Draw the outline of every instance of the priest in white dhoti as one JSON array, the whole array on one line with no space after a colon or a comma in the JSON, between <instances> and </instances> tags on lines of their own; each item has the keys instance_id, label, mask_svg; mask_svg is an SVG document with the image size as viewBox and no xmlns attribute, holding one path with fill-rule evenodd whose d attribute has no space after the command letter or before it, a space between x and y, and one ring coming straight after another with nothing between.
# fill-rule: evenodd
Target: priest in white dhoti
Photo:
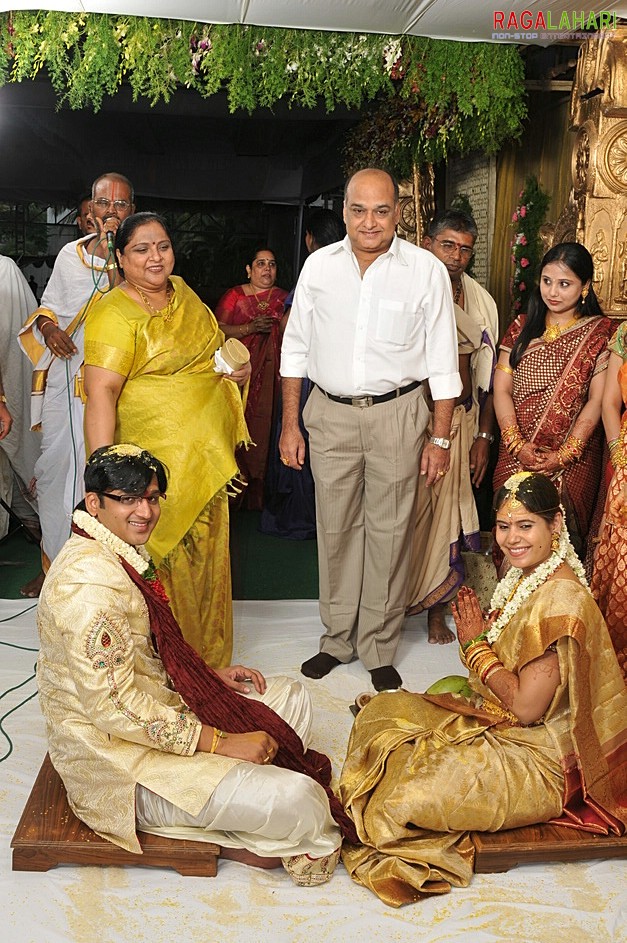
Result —
<instances>
[{"instance_id":1,"label":"priest in white dhoti","mask_svg":"<svg viewBox=\"0 0 627 943\"><path fill-rule=\"evenodd\" d=\"M83 389L84 323L87 312L115 282L117 273L111 241L120 222L134 211L132 184L124 177L110 172L94 182L90 209L97 231L68 244L61 249L38 308L26 321L19 335L20 346L33 365L31 413L32 429L41 431L41 453L35 469L36 485L42 534L42 557L45 571L69 536L72 510L83 495L82 477L85 461L83 423L85 398Z\"/></svg>"},{"instance_id":2,"label":"priest in white dhoti","mask_svg":"<svg viewBox=\"0 0 627 943\"><path fill-rule=\"evenodd\" d=\"M91 455L85 471L85 500L73 517L73 534L48 570L37 614L41 644L37 673L41 707L46 721L51 761L64 782L71 808L91 829L129 851L141 853L136 830L219 843L227 857L263 867L283 866L298 885L322 884L330 878L338 859L342 833L355 839L354 827L329 787L331 767L327 757L308 749L312 716L311 700L301 683L287 678L265 679L257 669L241 666L212 670L183 639L144 545L158 521L167 486L165 468L154 456L136 446L125 444L101 447Z\"/></svg>"}]
</instances>

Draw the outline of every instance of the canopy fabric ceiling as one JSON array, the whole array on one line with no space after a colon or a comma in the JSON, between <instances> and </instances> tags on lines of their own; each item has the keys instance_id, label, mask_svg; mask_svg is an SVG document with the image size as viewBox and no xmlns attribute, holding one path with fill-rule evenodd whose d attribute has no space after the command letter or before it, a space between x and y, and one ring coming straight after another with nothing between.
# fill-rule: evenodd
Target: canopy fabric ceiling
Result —
<instances>
[{"instance_id":1,"label":"canopy fabric ceiling","mask_svg":"<svg viewBox=\"0 0 627 943\"><path fill-rule=\"evenodd\" d=\"M504 12L506 24L511 11L515 13L519 24L522 11L530 11L535 25L537 14L543 14L546 22L550 14L552 23L558 28L564 13L590 14L611 11L622 17L627 16L627 1L610 3L606 0L525 0L496 0L492 3L463 0L175 0L64 0L37 4L39 9L72 12L104 13L179 19L213 23L237 23L262 26L414 35L453 40L490 41L497 30L494 19L495 11ZM535 40L516 36L517 29L506 30L509 41L547 43L556 39L557 35L544 36L542 29ZM0 11L33 9L32 0L13 0L5 5L0 5Z\"/></svg>"},{"instance_id":2,"label":"canopy fabric ceiling","mask_svg":"<svg viewBox=\"0 0 627 943\"><path fill-rule=\"evenodd\" d=\"M100 173L115 168L131 177L141 197L204 201L255 200L296 203L342 184L341 146L345 133L360 115L341 107L328 116L322 107L315 109L288 108L282 101L270 111L261 109L250 116L240 112L230 116L223 92L206 99L181 87L168 103L152 107L144 100L133 103L125 86L105 103L97 116L90 111L56 110L57 99L49 83L42 75L35 80L0 87L0 199L9 202L29 200L72 203ZM520 16L523 10L550 15L557 24L563 11L581 13L581 0L497 0L493 3L468 0L175 0L69 0L39 4L38 10L135 15L223 23L380 33L425 35L452 40L491 40L495 7ZM609 8L627 17L627 0L610 6L606 0L587 0L586 13ZM0 11L34 8L31 0L11 0Z\"/></svg>"}]
</instances>

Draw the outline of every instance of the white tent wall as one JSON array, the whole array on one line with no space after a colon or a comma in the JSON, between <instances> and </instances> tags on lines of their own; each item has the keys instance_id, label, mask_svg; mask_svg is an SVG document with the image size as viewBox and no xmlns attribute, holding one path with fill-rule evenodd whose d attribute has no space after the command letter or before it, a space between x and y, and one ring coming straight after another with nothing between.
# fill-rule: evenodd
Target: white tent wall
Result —
<instances>
[{"instance_id":1,"label":"white tent wall","mask_svg":"<svg viewBox=\"0 0 627 943\"><path fill-rule=\"evenodd\" d=\"M609 3L602 0L589 0L583 5L580 0L514 0L490 3L465 0L341 0L214 0L179 0L175 3L156 0L114 0L110 2L83 0L40 4L39 9L73 12L104 13L182 19L213 23L238 23L261 26L416 35L444 39L474 41L501 41L500 34L507 33L509 42L552 42L566 14L572 24L572 13L589 15L603 12L627 17L627 2ZM30 0L14 1L1 7L0 11L33 9ZM510 13L514 13L517 29L510 23ZM494 17L497 13L504 13L504 21ZM520 18L527 11L532 17ZM542 29L542 21L548 28Z\"/></svg>"}]
</instances>

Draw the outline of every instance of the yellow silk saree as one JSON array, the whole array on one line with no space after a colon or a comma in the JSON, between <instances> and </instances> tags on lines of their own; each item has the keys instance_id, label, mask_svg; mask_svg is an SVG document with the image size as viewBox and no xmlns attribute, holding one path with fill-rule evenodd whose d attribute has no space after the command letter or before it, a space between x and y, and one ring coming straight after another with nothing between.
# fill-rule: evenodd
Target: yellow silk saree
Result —
<instances>
[{"instance_id":1,"label":"yellow silk saree","mask_svg":"<svg viewBox=\"0 0 627 943\"><path fill-rule=\"evenodd\" d=\"M232 627L227 486L237 474L235 448L249 442L240 391L235 383L214 371L214 353L225 340L212 313L179 277L171 276L175 296L169 320L149 314L118 287L88 316L85 337L85 363L121 373L126 379L117 403L115 442L132 442L154 453L169 469L168 499L163 503L161 517L148 545L186 640L214 667L231 663Z\"/></svg>"}]
</instances>

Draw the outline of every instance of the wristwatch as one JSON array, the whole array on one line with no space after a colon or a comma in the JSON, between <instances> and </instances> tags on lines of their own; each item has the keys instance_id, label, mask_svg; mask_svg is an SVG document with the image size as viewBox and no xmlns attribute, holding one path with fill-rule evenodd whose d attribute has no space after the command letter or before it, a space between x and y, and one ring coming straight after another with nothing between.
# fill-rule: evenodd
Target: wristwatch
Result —
<instances>
[{"instance_id":1,"label":"wristwatch","mask_svg":"<svg viewBox=\"0 0 627 943\"><path fill-rule=\"evenodd\" d=\"M450 449L451 443L449 439L441 437L431 436L430 439L430 443L435 445L443 449L448 450Z\"/></svg>"},{"instance_id":2,"label":"wristwatch","mask_svg":"<svg viewBox=\"0 0 627 943\"><path fill-rule=\"evenodd\" d=\"M491 433L480 431L475 437L475 439L479 438L483 438L487 440L492 445L495 440L495 436Z\"/></svg>"}]
</instances>

